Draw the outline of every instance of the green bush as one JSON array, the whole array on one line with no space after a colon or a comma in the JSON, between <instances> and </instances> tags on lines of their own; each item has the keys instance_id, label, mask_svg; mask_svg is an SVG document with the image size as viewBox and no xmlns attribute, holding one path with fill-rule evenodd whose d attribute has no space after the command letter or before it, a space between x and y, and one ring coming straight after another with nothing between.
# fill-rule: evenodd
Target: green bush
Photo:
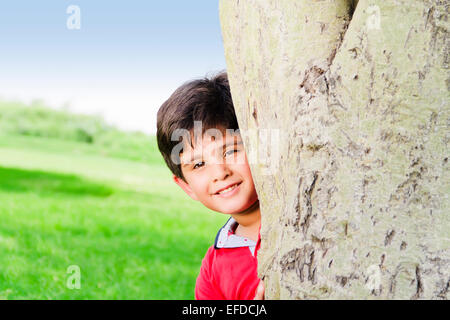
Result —
<instances>
[{"instance_id":1,"label":"green bush","mask_svg":"<svg viewBox=\"0 0 450 320\"><path fill-rule=\"evenodd\" d=\"M12 102L0 101L0 134L41 137L74 141L81 143L94 145L102 155L123 158L144 162L153 162L161 160L156 144L156 138L145 134L141 132L125 132L105 123L101 117L97 116L73 114L65 110L57 110L47 107L41 102L34 102L29 105L18 102Z\"/></svg>"}]
</instances>

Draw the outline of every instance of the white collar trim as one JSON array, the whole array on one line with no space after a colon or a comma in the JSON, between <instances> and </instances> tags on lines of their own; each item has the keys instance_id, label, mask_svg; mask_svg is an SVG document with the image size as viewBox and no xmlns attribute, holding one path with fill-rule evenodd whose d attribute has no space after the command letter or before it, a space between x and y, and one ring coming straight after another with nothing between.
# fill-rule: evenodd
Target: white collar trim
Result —
<instances>
[{"instance_id":1,"label":"white collar trim","mask_svg":"<svg viewBox=\"0 0 450 320\"><path fill-rule=\"evenodd\" d=\"M226 223L219 231L217 234L215 242L215 249L224 248L233 248L244 247L248 247L254 257L254 253L256 246L256 242L248 238L229 233L236 229L238 224L236 220L232 216Z\"/></svg>"}]
</instances>

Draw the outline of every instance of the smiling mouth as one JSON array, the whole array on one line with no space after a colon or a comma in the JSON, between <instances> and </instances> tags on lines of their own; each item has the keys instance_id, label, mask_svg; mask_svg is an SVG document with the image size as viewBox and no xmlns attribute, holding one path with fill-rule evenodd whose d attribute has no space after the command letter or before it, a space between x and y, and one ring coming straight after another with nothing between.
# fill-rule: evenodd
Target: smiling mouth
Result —
<instances>
[{"instance_id":1,"label":"smiling mouth","mask_svg":"<svg viewBox=\"0 0 450 320\"><path fill-rule=\"evenodd\" d=\"M237 183L230 187L219 192L214 194L215 195L225 194L233 190L239 186L242 182L238 182L240 183Z\"/></svg>"}]
</instances>

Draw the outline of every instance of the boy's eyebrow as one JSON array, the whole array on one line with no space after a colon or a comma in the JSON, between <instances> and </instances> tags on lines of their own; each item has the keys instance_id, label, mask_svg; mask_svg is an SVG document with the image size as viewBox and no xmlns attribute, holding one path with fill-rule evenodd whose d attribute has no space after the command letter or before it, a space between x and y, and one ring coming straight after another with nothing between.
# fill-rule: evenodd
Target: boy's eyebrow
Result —
<instances>
[{"instance_id":1,"label":"boy's eyebrow","mask_svg":"<svg viewBox=\"0 0 450 320\"><path fill-rule=\"evenodd\" d=\"M219 150L227 147L231 145L241 145L243 144L242 140L238 140L240 141L231 141L222 145L222 146L217 148L217 150ZM182 167L188 166L188 165L192 164L193 161L198 159L202 157L202 154L198 154L193 157L192 156L189 163L182 164Z\"/></svg>"}]
</instances>

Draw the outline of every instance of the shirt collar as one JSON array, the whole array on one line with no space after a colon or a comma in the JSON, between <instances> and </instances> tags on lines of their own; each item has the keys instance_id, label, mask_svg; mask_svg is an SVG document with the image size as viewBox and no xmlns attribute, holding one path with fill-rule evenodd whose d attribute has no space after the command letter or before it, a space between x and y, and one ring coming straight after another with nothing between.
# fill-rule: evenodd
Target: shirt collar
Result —
<instances>
[{"instance_id":1,"label":"shirt collar","mask_svg":"<svg viewBox=\"0 0 450 320\"><path fill-rule=\"evenodd\" d=\"M240 236L234 234L234 230L235 230L238 224L236 220L231 216L226 223L218 232L216 236L215 242L214 249L226 248L250 247L250 251L253 253L257 243L254 241L248 238Z\"/></svg>"}]
</instances>

